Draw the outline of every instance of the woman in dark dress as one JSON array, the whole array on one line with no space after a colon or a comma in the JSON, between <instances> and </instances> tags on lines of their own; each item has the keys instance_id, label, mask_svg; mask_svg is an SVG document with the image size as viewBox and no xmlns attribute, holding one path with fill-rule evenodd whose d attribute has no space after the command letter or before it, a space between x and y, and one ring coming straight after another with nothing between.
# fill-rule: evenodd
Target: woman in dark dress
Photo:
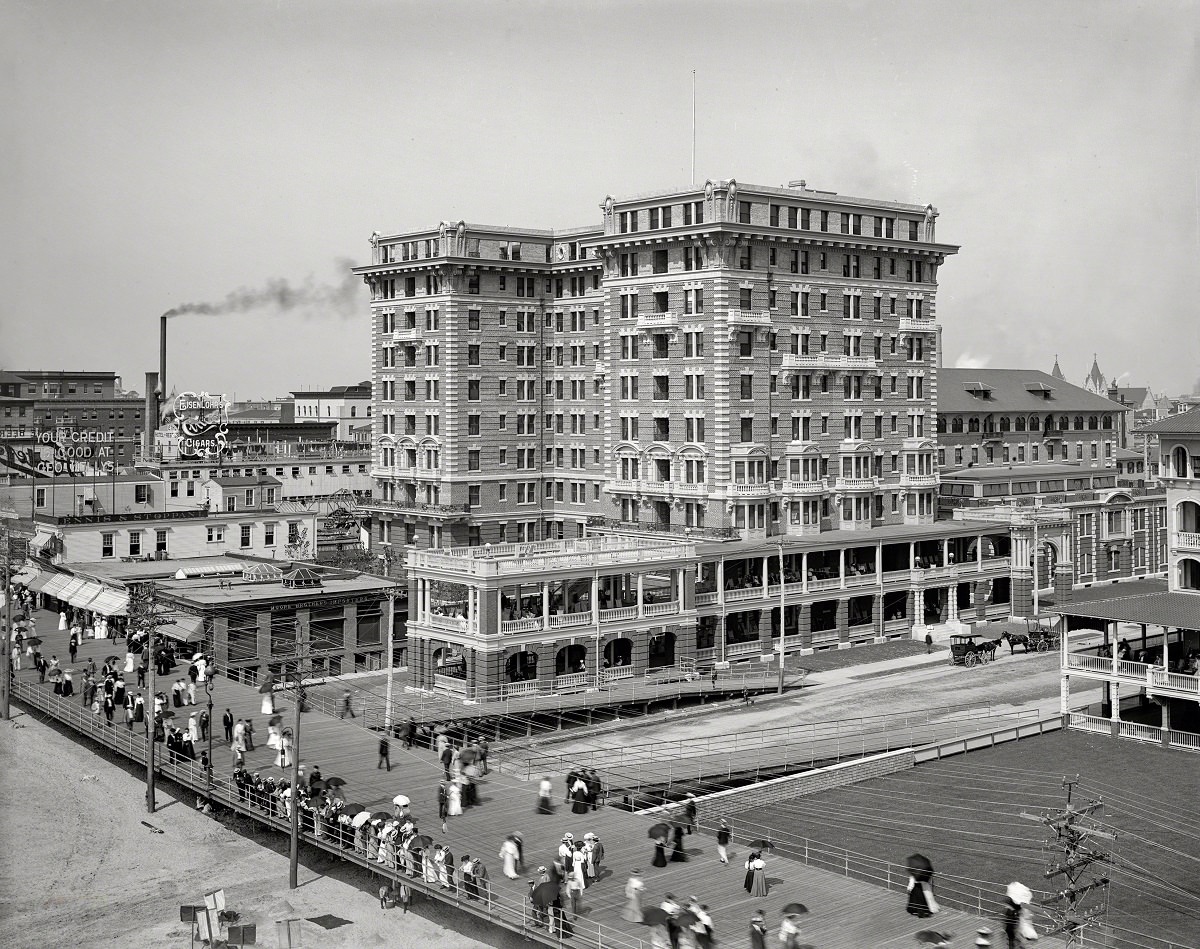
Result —
<instances>
[{"instance_id":1,"label":"woman in dark dress","mask_svg":"<svg viewBox=\"0 0 1200 949\"><path fill-rule=\"evenodd\" d=\"M655 853L651 865L655 867L663 867L667 866L667 859L665 849L667 841L666 838L655 838Z\"/></svg>"},{"instance_id":2,"label":"woman in dark dress","mask_svg":"<svg viewBox=\"0 0 1200 949\"><path fill-rule=\"evenodd\" d=\"M749 893L753 889L754 863L761 855L756 851L749 854L745 863L746 871L744 882L744 889Z\"/></svg>"},{"instance_id":3,"label":"woman in dark dress","mask_svg":"<svg viewBox=\"0 0 1200 949\"><path fill-rule=\"evenodd\" d=\"M684 828L680 825L676 825L674 829L674 844L673 851L670 858L671 862L686 862L688 858L683 846Z\"/></svg>"},{"instance_id":4,"label":"woman in dark dress","mask_svg":"<svg viewBox=\"0 0 1200 949\"><path fill-rule=\"evenodd\" d=\"M588 791L585 781L577 777L571 792L571 796L573 801L572 808L572 813L577 814L587 814L590 810L590 805Z\"/></svg>"}]
</instances>

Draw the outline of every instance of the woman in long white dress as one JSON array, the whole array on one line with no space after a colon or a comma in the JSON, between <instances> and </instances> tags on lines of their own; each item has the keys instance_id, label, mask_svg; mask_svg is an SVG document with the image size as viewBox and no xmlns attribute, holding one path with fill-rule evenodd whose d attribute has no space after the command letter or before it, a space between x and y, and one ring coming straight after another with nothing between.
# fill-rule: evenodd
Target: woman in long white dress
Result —
<instances>
[{"instance_id":1,"label":"woman in long white dress","mask_svg":"<svg viewBox=\"0 0 1200 949\"><path fill-rule=\"evenodd\" d=\"M292 739L289 731L285 731L281 737L279 750L276 759L276 765L283 769L288 769L291 765L291 759Z\"/></svg>"},{"instance_id":2,"label":"woman in long white dress","mask_svg":"<svg viewBox=\"0 0 1200 949\"><path fill-rule=\"evenodd\" d=\"M67 614L64 610L59 613L58 624L58 631L66 631L68 628Z\"/></svg>"},{"instance_id":3,"label":"woman in long white dress","mask_svg":"<svg viewBox=\"0 0 1200 949\"><path fill-rule=\"evenodd\" d=\"M634 868L626 883L624 892L626 899L626 905L621 912L622 918L627 921L639 923L643 922L643 912L641 904L641 899L645 886L640 876L641 870Z\"/></svg>"},{"instance_id":4,"label":"woman in long white dress","mask_svg":"<svg viewBox=\"0 0 1200 949\"><path fill-rule=\"evenodd\" d=\"M447 812L448 816L460 816L463 812L461 801L462 796L461 787L457 780L451 782L447 789Z\"/></svg>"},{"instance_id":5,"label":"woman in long white dress","mask_svg":"<svg viewBox=\"0 0 1200 949\"><path fill-rule=\"evenodd\" d=\"M273 692L268 692L263 695L261 706L261 713L264 715L273 715L275 711Z\"/></svg>"},{"instance_id":6,"label":"woman in long white dress","mask_svg":"<svg viewBox=\"0 0 1200 949\"><path fill-rule=\"evenodd\" d=\"M198 746L201 740L199 727L196 714L192 713L189 717L187 725L188 732L194 744Z\"/></svg>"},{"instance_id":7,"label":"woman in long white dress","mask_svg":"<svg viewBox=\"0 0 1200 949\"><path fill-rule=\"evenodd\" d=\"M281 739L281 726L277 725L268 725L268 736L267 745L274 750L278 751Z\"/></svg>"},{"instance_id":8,"label":"woman in long white dress","mask_svg":"<svg viewBox=\"0 0 1200 949\"><path fill-rule=\"evenodd\" d=\"M503 862L503 872L506 877L510 879L518 879L518 874L516 869L519 851L513 838L511 836L506 838L499 851L499 856Z\"/></svg>"}]
</instances>

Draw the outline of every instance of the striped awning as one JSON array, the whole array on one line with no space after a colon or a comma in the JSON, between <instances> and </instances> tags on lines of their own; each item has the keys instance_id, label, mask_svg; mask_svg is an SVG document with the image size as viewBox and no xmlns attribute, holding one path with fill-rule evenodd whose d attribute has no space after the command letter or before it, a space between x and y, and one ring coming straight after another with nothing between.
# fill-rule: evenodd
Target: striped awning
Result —
<instances>
[{"instance_id":1,"label":"striped awning","mask_svg":"<svg viewBox=\"0 0 1200 949\"><path fill-rule=\"evenodd\" d=\"M104 616L125 616L128 611L129 597L127 592L123 590L118 590L108 587L102 587L92 600L85 604L84 608Z\"/></svg>"},{"instance_id":2,"label":"striped awning","mask_svg":"<svg viewBox=\"0 0 1200 949\"><path fill-rule=\"evenodd\" d=\"M66 584L56 593L50 594L62 601L74 605L79 605L71 598L76 597L80 592L86 589L89 582L81 578L72 576L68 578ZM98 591L93 591L93 594Z\"/></svg>"},{"instance_id":3,"label":"striped awning","mask_svg":"<svg viewBox=\"0 0 1200 949\"><path fill-rule=\"evenodd\" d=\"M66 589L77 579L67 574L55 574L44 585L41 590L43 594L57 598L61 596L62 592Z\"/></svg>"},{"instance_id":4,"label":"striped awning","mask_svg":"<svg viewBox=\"0 0 1200 949\"><path fill-rule=\"evenodd\" d=\"M157 628L157 633L184 643L195 643L203 640L203 618L196 616L181 615L174 621Z\"/></svg>"},{"instance_id":5,"label":"striped awning","mask_svg":"<svg viewBox=\"0 0 1200 949\"><path fill-rule=\"evenodd\" d=\"M33 579L27 582L27 587L34 592L43 592L45 588L57 574L48 572L39 571Z\"/></svg>"},{"instance_id":6,"label":"striped awning","mask_svg":"<svg viewBox=\"0 0 1200 949\"><path fill-rule=\"evenodd\" d=\"M82 586L65 593L63 597L71 606L82 608L93 600L102 590L101 584L88 580L81 580Z\"/></svg>"}]
</instances>

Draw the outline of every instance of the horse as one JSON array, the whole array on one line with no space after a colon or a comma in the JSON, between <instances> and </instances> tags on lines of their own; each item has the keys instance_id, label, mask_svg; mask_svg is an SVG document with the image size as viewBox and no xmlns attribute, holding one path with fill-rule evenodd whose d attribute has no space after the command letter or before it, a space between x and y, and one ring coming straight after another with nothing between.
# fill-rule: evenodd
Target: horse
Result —
<instances>
[{"instance_id":1,"label":"horse","mask_svg":"<svg viewBox=\"0 0 1200 949\"><path fill-rule=\"evenodd\" d=\"M1019 633L1005 632L1001 638L1007 640L1010 648L1010 655L1015 654L1015 645L1022 645L1025 653L1030 652L1031 641L1029 636L1024 633Z\"/></svg>"},{"instance_id":2,"label":"horse","mask_svg":"<svg viewBox=\"0 0 1200 949\"><path fill-rule=\"evenodd\" d=\"M1001 644L1001 639L982 641L976 647L976 651L980 653L987 653L989 661L994 661L997 650Z\"/></svg>"}]
</instances>

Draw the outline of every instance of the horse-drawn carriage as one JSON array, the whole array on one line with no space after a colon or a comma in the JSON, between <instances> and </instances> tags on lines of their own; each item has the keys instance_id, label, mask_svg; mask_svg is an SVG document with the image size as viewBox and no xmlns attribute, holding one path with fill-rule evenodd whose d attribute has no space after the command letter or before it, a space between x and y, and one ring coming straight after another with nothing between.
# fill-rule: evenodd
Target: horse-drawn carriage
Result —
<instances>
[{"instance_id":1,"label":"horse-drawn carriage","mask_svg":"<svg viewBox=\"0 0 1200 949\"><path fill-rule=\"evenodd\" d=\"M967 667L986 664L994 659L1000 640L986 640L978 641L975 634L955 634L950 637L950 665L962 665Z\"/></svg>"},{"instance_id":2,"label":"horse-drawn carriage","mask_svg":"<svg viewBox=\"0 0 1200 949\"><path fill-rule=\"evenodd\" d=\"M1015 652L1015 647L1020 645L1026 653L1032 651L1042 653L1059 648L1061 641L1060 633L1056 629L1058 617L1052 615L1027 618L1025 634L1011 629L1004 634L1010 648L1010 653Z\"/></svg>"}]
</instances>

